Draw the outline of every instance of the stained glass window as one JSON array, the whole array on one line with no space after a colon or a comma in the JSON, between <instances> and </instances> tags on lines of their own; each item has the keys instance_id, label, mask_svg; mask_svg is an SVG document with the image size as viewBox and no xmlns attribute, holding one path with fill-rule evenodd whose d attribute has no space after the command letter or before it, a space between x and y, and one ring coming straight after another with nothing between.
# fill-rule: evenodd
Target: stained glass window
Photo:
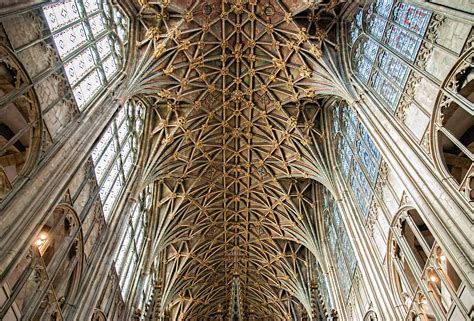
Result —
<instances>
[{"instance_id":1,"label":"stained glass window","mask_svg":"<svg viewBox=\"0 0 474 321\"><path fill-rule=\"evenodd\" d=\"M132 165L136 158L137 149L136 142L141 133L144 114L142 106L138 104L128 103L125 108L121 109L96 144L91 154L94 165L94 169L97 181L100 188L99 196L103 206L104 217L108 220L114 205L122 190L130 174Z\"/></svg>"},{"instance_id":2,"label":"stained glass window","mask_svg":"<svg viewBox=\"0 0 474 321\"><path fill-rule=\"evenodd\" d=\"M352 63L357 77L364 85L368 86L381 101L385 105L395 112L408 78L409 68L404 59L414 63L431 17L430 12L405 3L391 0L375 0L364 10L359 10L354 17L349 29L349 45L353 51Z\"/></svg>"},{"instance_id":3,"label":"stained glass window","mask_svg":"<svg viewBox=\"0 0 474 321\"><path fill-rule=\"evenodd\" d=\"M381 157L380 153L362 124L357 119L353 111L346 105L340 105L332 112L333 120L333 138L338 142L336 151L342 174L351 190L354 199L361 211L362 216L365 220L373 195L373 191L378 175ZM334 128L338 128L337 132Z\"/></svg>"},{"instance_id":4,"label":"stained glass window","mask_svg":"<svg viewBox=\"0 0 474 321\"><path fill-rule=\"evenodd\" d=\"M151 197L152 190L152 186L148 186L140 195L139 200L133 207L129 214L127 228L121 240L121 243L115 261L115 265L116 271L119 277L119 283L123 298L126 299L133 281L134 276L139 274L136 271L139 259L144 247L144 237L148 214L151 209L151 202L147 202L147 198Z\"/></svg>"},{"instance_id":5,"label":"stained glass window","mask_svg":"<svg viewBox=\"0 0 474 321\"><path fill-rule=\"evenodd\" d=\"M324 220L326 238L333 262L336 268L336 272L338 279L338 283L342 294L345 300L347 300L351 288L355 270L357 266L357 261L345 227L340 214L337 204L329 191L326 188L323 192L323 201L327 210L325 213ZM325 285L325 291L327 291L327 287Z\"/></svg>"},{"instance_id":6,"label":"stained glass window","mask_svg":"<svg viewBox=\"0 0 474 321\"><path fill-rule=\"evenodd\" d=\"M121 48L126 46L128 22L124 15L115 7L109 6L105 0L64 0L43 7L43 11L58 53L64 64L64 68L78 106L81 111L93 100L96 95L108 85L123 65L123 52Z\"/></svg>"}]
</instances>

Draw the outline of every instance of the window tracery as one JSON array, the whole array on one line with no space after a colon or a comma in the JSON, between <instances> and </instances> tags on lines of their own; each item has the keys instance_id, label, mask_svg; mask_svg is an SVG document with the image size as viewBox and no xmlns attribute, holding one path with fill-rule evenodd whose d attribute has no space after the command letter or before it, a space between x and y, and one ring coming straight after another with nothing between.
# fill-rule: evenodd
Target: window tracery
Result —
<instances>
[{"instance_id":1,"label":"window tracery","mask_svg":"<svg viewBox=\"0 0 474 321\"><path fill-rule=\"evenodd\" d=\"M31 84L26 72L21 65L12 52L2 45L0 45L0 202L12 188L19 175L23 175L31 169L35 162L39 152L41 141L42 122L41 122L39 102L33 89L22 91Z\"/></svg>"},{"instance_id":2,"label":"window tracery","mask_svg":"<svg viewBox=\"0 0 474 321\"><path fill-rule=\"evenodd\" d=\"M323 193L324 222L324 228L329 251L332 257L338 279L338 283L344 300L347 301L352 284L354 280L354 276L357 265L357 261L345 227L340 214L337 204L329 191L326 188Z\"/></svg>"},{"instance_id":3,"label":"window tracery","mask_svg":"<svg viewBox=\"0 0 474 321\"><path fill-rule=\"evenodd\" d=\"M408 63L414 62L421 45L431 18L430 12L406 3L392 0L375 0L356 14L349 30L349 44L353 69L357 78L380 98L392 111L396 110L401 96L407 81L410 70Z\"/></svg>"},{"instance_id":4,"label":"window tracery","mask_svg":"<svg viewBox=\"0 0 474 321\"><path fill-rule=\"evenodd\" d=\"M373 190L378 177L379 170L381 159L381 154L375 145L362 124L357 119L352 109L346 105L334 106L332 112L333 128L332 132L334 141L337 142L336 156L341 167L341 171L344 179L351 188L352 195L359 207L364 221L367 217L368 211L373 195Z\"/></svg>"},{"instance_id":5,"label":"window tracery","mask_svg":"<svg viewBox=\"0 0 474 321\"><path fill-rule=\"evenodd\" d=\"M105 219L108 220L116 200L124 187L127 180L130 175L132 167L136 160L138 149L138 140L141 135L145 113L143 106L140 103L128 102L125 107L120 109L116 116L96 144L91 154L94 166L95 175L100 189L99 194Z\"/></svg>"},{"instance_id":6,"label":"window tracery","mask_svg":"<svg viewBox=\"0 0 474 321\"><path fill-rule=\"evenodd\" d=\"M128 222L126 230L121 241L121 244L115 260L115 267L119 278L119 282L123 298L126 299L130 290L134 275L137 275L137 269L140 257L144 247L145 227L146 227L148 214L151 209L152 199L152 187L150 184L140 195L139 200L133 207Z\"/></svg>"},{"instance_id":7,"label":"window tracery","mask_svg":"<svg viewBox=\"0 0 474 321\"><path fill-rule=\"evenodd\" d=\"M82 267L83 247L82 235L78 217L68 205L60 205L53 212L46 221L32 243L28 252L20 261L2 285L0 300L0 320L63 320L65 310L71 307L78 287Z\"/></svg>"},{"instance_id":8,"label":"window tracery","mask_svg":"<svg viewBox=\"0 0 474 321\"><path fill-rule=\"evenodd\" d=\"M98 93L107 87L124 64L124 53L127 42L128 21L119 8L109 5L108 1L98 0L66 0L42 7L43 11L59 55L62 60L65 71L79 109L83 111Z\"/></svg>"},{"instance_id":9,"label":"window tracery","mask_svg":"<svg viewBox=\"0 0 474 321\"><path fill-rule=\"evenodd\" d=\"M474 55L474 50L471 49L462 56L454 70L445 81L437 102L438 106L434 114L433 136L434 140L434 149L433 153L440 161L442 168L449 173L462 193L469 201L474 202L474 90L474 71L473 67Z\"/></svg>"},{"instance_id":10,"label":"window tracery","mask_svg":"<svg viewBox=\"0 0 474 321\"><path fill-rule=\"evenodd\" d=\"M391 257L390 269L393 285L407 310L407 314L411 320L430 320L445 319L447 315L457 315L467 319L471 303L459 301L459 295L462 291L463 286L460 278L442 249L437 243L435 237L418 212L413 209L404 209L396 218L392 226Z\"/></svg>"}]
</instances>

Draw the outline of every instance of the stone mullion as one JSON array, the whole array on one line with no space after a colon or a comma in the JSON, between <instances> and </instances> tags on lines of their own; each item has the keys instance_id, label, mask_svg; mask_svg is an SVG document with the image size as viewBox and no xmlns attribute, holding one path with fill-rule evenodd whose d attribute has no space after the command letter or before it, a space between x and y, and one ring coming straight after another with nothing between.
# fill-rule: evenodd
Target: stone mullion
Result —
<instances>
[{"instance_id":1,"label":"stone mullion","mask_svg":"<svg viewBox=\"0 0 474 321\"><path fill-rule=\"evenodd\" d=\"M381 265L379 264L373 249L372 243L367 234L364 227L360 222L360 217L348 214L354 211L356 205L353 201L349 190L346 185L341 173L335 175L337 189L341 191L341 196L349 202L338 202L343 224L344 224L355 253L361 274L365 276L363 284L369 288L372 295L370 298L377 308L381 315L381 317L392 318L401 316L395 308L395 303L389 293L390 293L386 277ZM333 164L338 164L333 152L329 154ZM375 288L374 284L382 284L385 288ZM339 312L344 312L344 306L338 305ZM326 128L331 129L329 119L326 119L327 123ZM359 259L363 256L364 260ZM359 240L358 242L353 240ZM391 309L386 307L392 307Z\"/></svg>"},{"instance_id":2,"label":"stone mullion","mask_svg":"<svg viewBox=\"0 0 474 321\"><path fill-rule=\"evenodd\" d=\"M41 225L56 203L62 196L72 176L83 163L84 158L88 157L93 144L103 129L104 125L109 123L111 111L115 111L117 105L109 99L101 99L87 112L79 115L77 122L69 127L48 156L48 162L39 165L30 175L30 184L25 184L20 187L18 192L7 204L3 204L2 231L4 236L0 241L1 247L5 250L0 261L1 278L3 279L11 268L15 265L22 250L20 245L33 238L37 226ZM25 202L23 195L28 195L29 202ZM64 175L68 172L72 175ZM9 226L15 226L14 230Z\"/></svg>"},{"instance_id":3,"label":"stone mullion","mask_svg":"<svg viewBox=\"0 0 474 321\"><path fill-rule=\"evenodd\" d=\"M28 307L24 314L21 316L27 320L32 318L37 311L39 304L40 306L41 301L47 293L48 291L52 291L54 294L52 283L65 257L68 253L68 251L74 242L74 238L70 236L67 236L65 241L60 246L57 252L54 253L53 258L53 262L52 260L48 266L44 261L42 255L38 253L39 257L39 261L42 266L46 275L46 283L39 289L35 293L35 297L29 302ZM76 229L76 233L80 230ZM40 295L37 293L40 292Z\"/></svg>"},{"instance_id":4,"label":"stone mullion","mask_svg":"<svg viewBox=\"0 0 474 321\"><path fill-rule=\"evenodd\" d=\"M433 167L432 161L427 159L419 145L415 146L413 141L407 135L401 126L392 115L388 115L384 108L376 104L371 100L362 103L358 113L360 121L363 123L371 137L379 137L378 147L385 160L399 175L401 181L419 208L434 235L443 245L447 252L451 254L455 262L462 268L464 276L472 285L472 281L467 272L470 268L469 256L472 251L469 247L470 242L467 235L462 230L462 226L469 226L467 214L470 210L466 208L465 201L461 200L461 195L456 196L453 190L441 182ZM372 107L369 114L367 107ZM445 195L440 199L440 192ZM454 198L447 198L450 194Z\"/></svg>"},{"instance_id":5,"label":"stone mullion","mask_svg":"<svg viewBox=\"0 0 474 321\"><path fill-rule=\"evenodd\" d=\"M429 259L433 252L434 251L430 251L426 254L428 258L424 266L421 269L413 254L409 244L407 240L401 235L401 230L397 227L392 230L396 236L397 242L403 252L405 257L417 284L416 284L418 288L414 289L416 293L420 291L426 296L424 297L430 298L432 308L436 316L439 320L443 319L444 314L441 308L436 299L435 300L431 294L431 291L427 285L428 281L427 279L426 273L429 268L430 264ZM401 267L399 267L403 270L399 272L400 277L405 277L404 269L402 265ZM396 258L399 265L402 263ZM406 218L410 220L411 216ZM414 301L417 298L413 298Z\"/></svg>"},{"instance_id":6,"label":"stone mullion","mask_svg":"<svg viewBox=\"0 0 474 321\"><path fill-rule=\"evenodd\" d=\"M98 301L99 295L107 284L107 280L103 276L104 273L109 273L113 270L113 275L117 276L116 281L117 288L119 289L119 279L115 271L114 262L117 252L121 245L122 237L115 237L118 235L123 235L126 229L128 222L128 216L116 216L115 213L129 212L133 204L133 200L126 198L128 194L121 194L118 198L109 221L108 227L105 231L100 242L102 250L99 250L90 265L88 271L83 273L83 277L89 281L82 284L82 292L79 288L79 294L76 300L77 304L80 308L74 311L73 317L79 320L84 320L90 318L91 311L86 308ZM136 178L133 173L125 187L130 186ZM127 315L131 311L127 310L123 312ZM126 301L124 306L128 308Z\"/></svg>"},{"instance_id":7,"label":"stone mullion","mask_svg":"<svg viewBox=\"0 0 474 321\"><path fill-rule=\"evenodd\" d=\"M453 20L471 24L474 22L473 19L472 14L465 12L460 11L442 4L434 3L423 0L404 0L407 2L417 7L421 8L435 12L439 12Z\"/></svg>"},{"instance_id":8,"label":"stone mullion","mask_svg":"<svg viewBox=\"0 0 474 321\"><path fill-rule=\"evenodd\" d=\"M39 255L36 255L35 251L39 251L31 244L28 250L28 254L26 255L27 259L30 258L30 262L28 263L23 271L18 278L16 282L16 286L12 288L8 297L3 303L3 307L0 311L0 317L3 321L3 318L9 309L14 303L18 295L24 287L28 281L32 273L36 273L37 269L36 270L36 265L38 264L37 260L39 259Z\"/></svg>"}]
</instances>

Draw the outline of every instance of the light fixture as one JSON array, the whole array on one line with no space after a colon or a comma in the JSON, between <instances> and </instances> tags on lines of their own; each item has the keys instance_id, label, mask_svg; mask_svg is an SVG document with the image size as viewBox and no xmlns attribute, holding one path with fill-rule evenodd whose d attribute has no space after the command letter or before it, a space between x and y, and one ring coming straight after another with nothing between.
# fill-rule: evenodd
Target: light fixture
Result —
<instances>
[{"instance_id":1,"label":"light fixture","mask_svg":"<svg viewBox=\"0 0 474 321\"><path fill-rule=\"evenodd\" d=\"M43 232L41 232L38 237L35 243L38 248L42 247L46 242L48 237L47 233Z\"/></svg>"},{"instance_id":2,"label":"light fixture","mask_svg":"<svg viewBox=\"0 0 474 321\"><path fill-rule=\"evenodd\" d=\"M430 281L433 282L437 282L438 280L437 276L433 273L430 275Z\"/></svg>"},{"instance_id":3,"label":"light fixture","mask_svg":"<svg viewBox=\"0 0 474 321\"><path fill-rule=\"evenodd\" d=\"M421 300L421 304L423 305L426 305L428 302L426 298L424 298Z\"/></svg>"},{"instance_id":4,"label":"light fixture","mask_svg":"<svg viewBox=\"0 0 474 321\"><path fill-rule=\"evenodd\" d=\"M444 255L440 255L439 259L441 260L439 261L445 262L446 260L446 256Z\"/></svg>"}]
</instances>

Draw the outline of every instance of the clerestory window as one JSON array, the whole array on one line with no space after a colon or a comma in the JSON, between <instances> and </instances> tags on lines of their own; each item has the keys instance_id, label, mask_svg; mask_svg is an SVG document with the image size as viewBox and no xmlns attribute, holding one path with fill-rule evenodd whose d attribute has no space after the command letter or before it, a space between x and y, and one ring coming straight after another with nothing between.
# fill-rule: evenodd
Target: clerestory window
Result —
<instances>
[{"instance_id":1,"label":"clerestory window","mask_svg":"<svg viewBox=\"0 0 474 321\"><path fill-rule=\"evenodd\" d=\"M347 302L352 285L357 265L357 260L356 258L340 213L337 204L329 191L326 188L323 193L323 208L325 209L324 222L325 233L329 251L331 254L332 260L335 266L338 279L338 283L344 300Z\"/></svg>"},{"instance_id":2,"label":"clerestory window","mask_svg":"<svg viewBox=\"0 0 474 321\"><path fill-rule=\"evenodd\" d=\"M333 139L337 143L336 152L336 156L340 165L342 175L350 188L354 199L359 207L364 221L367 217L369 207L373 196L373 192L379 171L381 159L381 154L373 142L363 125L357 119L351 108L346 105L333 106L333 125L332 129Z\"/></svg>"},{"instance_id":3,"label":"clerestory window","mask_svg":"<svg viewBox=\"0 0 474 321\"><path fill-rule=\"evenodd\" d=\"M363 9L358 11L349 29L348 42L351 52L352 67L358 80L371 91L387 106L393 111L396 110L410 72L410 64L415 61L427 29L431 16L430 12L406 3L392 0L377 0L372 2Z\"/></svg>"},{"instance_id":4,"label":"clerestory window","mask_svg":"<svg viewBox=\"0 0 474 321\"><path fill-rule=\"evenodd\" d=\"M135 204L131 211L125 234L123 236L121 243L115 262L115 267L119 278L119 282L123 298L126 299L133 281L133 277L137 275L137 269L141 253L144 247L145 230L148 214L151 209L152 199L152 186L148 186L140 195L139 202Z\"/></svg>"},{"instance_id":5,"label":"clerestory window","mask_svg":"<svg viewBox=\"0 0 474 321\"><path fill-rule=\"evenodd\" d=\"M116 116L104 132L94 148L91 155L93 161L95 174L100 190L99 194L105 219L108 221L114 205L124 187L127 180L130 175L133 164L135 163L138 151L138 140L141 135L145 113L143 106L138 103L128 102L125 107L120 109Z\"/></svg>"},{"instance_id":6,"label":"clerestory window","mask_svg":"<svg viewBox=\"0 0 474 321\"><path fill-rule=\"evenodd\" d=\"M111 83L118 72L124 65L124 54L127 43L128 21L124 14L116 7L103 0L66 0L42 7L43 11L66 74L77 104L81 111L105 88Z\"/></svg>"}]
</instances>

